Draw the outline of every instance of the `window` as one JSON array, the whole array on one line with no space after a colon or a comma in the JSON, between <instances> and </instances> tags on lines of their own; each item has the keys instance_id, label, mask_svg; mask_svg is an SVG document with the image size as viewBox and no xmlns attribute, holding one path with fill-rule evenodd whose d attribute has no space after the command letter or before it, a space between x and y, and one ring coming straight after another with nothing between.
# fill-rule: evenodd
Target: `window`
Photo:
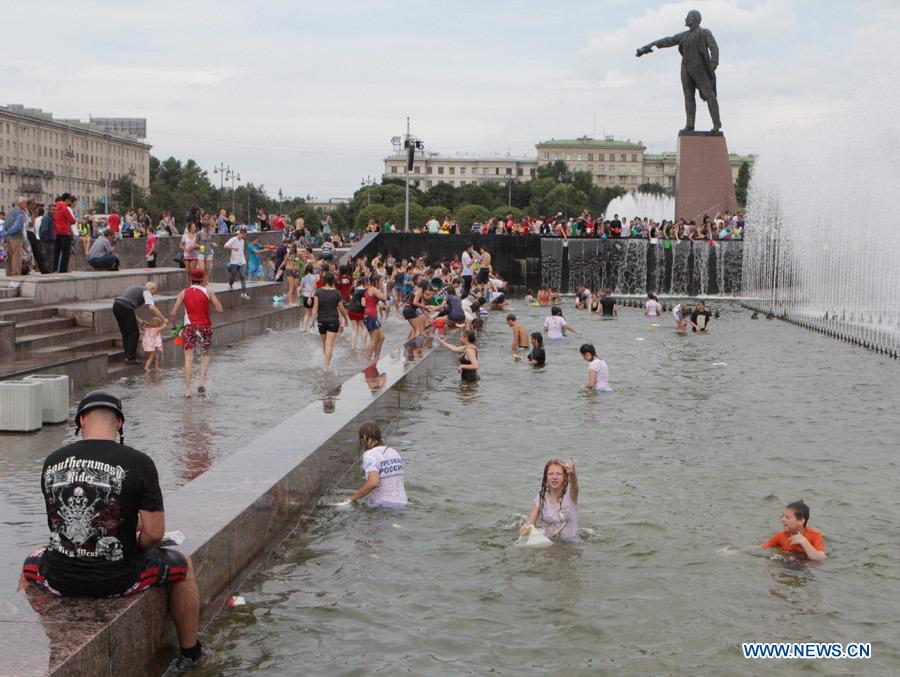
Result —
<instances>
[{"instance_id":1,"label":"window","mask_svg":"<svg viewBox=\"0 0 900 677\"><path fill-rule=\"evenodd\" d=\"M496 168L495 169L495 175L499 175L500 173L500 168L498 167Z\"/></svg>"},{"instance_id":2,"label":"window","mask_svg":"<svg viewBox=\"0 0 900 677\"><path fill-rule=\"evenodd\" d=\"M583 168L583 166L581 165L577 165L576 167L576 171L581 172Z\"/></svg>"},{"instance_id":3,"label":"window","mask_svg":"<svg viewBox=\"0 0 900 677\"><path fill-rule=\"evenodd\" d=\"M571 153L566 153L565 155L565 159L568 161L572 159L571 157Z\"/></svg>"},{"instance_id":4,"label":"window","mask_svg":"<svg viewBox=\"0 0 900 677\"><path fill-rule=\"evenodd\" d=\"M588 161L593 161L594 159L594 155L593 153L589 153L588 156Z\"/></svg>"},{"instance_id":5,"label":"window","mask_svg":"<svg viewBox=\"0 0 900 677\"><path fill-rule=\"evenodd\" d=\"M397 173L398 169L398 167L396 166L392 166L391 169L391 173Z\"/></svg>"},{"instance_id":6,"label":"window","mask_svg":"<svg viewBox=\"0 0 900 677\"><path fill-rule=\"evenodd\" d=\"M587 171L590 173L593 173L593 165L588 165Z\"/></svg>"},{"instance_id":7,"label":"window","mask_svg":"<svg viewBox=\"0 0 900 677\"><path fill-rule=\"evenodd\" d=\"M555 153L554 155L554 159L558 160L562 158L561 157L560 153Z\"/></svg>"},{"instance_id":8,"label":"window","mask_svg":"<svg viewBox=\"0 0 900 677\"><path fill-rule=\"evenodd\" d=\"M530 175L532 178L535 177L536 173L536 169L535 168L531 168L530 171Z\"/></svg>"},{"instance_id":9,"label":"window","mask_svg":"<svg viewBox=\"0 0 900 677\"><path fill-rule=\"evenodd\" d=\"M599 161L605 161L605 154L601 153L598 157Z\"/></svg>"},{"instance_id":10,"label":"window","mask_svg":"<svg viewBox=\"0 0 900 677\"><path fill-rule=\"evenodd\" d=\"M655 168L655 172L657 173L661 173L661 168L660 166L656 166Z\"/></svg>"},{"instance_id":11,"label":"window","mask_svg":"<svg viewBox=\"0 0 900 677\"><path fill-rule=\"evenodd\" d=\"M549 152L544 152L543 156L545 160L549 160L549 156L550 156Z\"/></svg>"},{"instance_id":12,"label":"window","mask_svg":"<svg viewBox=\"0 0 900 677\"><path fill-rule=\"evenodd\" d=\"M624 162L625 160L626 162L626 155L624 154L620 154L620 161Z\"/></svg>"},{"instance_id":13,"label":"window","mask_svg":"<svg viewBox=\"0 0 900 677\"><path fill-rule=\"evenodd\" d=\"M433 167L431 166L427 166L426 169L426 173L428 174L432 174L433 172ZM429 186L430 184L432 182L429 182Z\"/></svg>"},{"instance_id":14,"label":"window","mask_svg":"<svg viewBox=\"0 0 900 677\"><path fill-rule=\"evenodd\" d=\"M432 180L427 180L426 183L427 187L432 187Z\"/></svg>"},{"instance_id":15,"label":"window","mask_svg":"<svg viewBox=\"0 0 900 677\"><path fill-rule=\"evenodd\" d=\"M524 174L524 169L522 168L517 168L517 176L523 176Z\"/></svg>"},{"instance_id":16,"label":"window","mask_svg":"<svg viewBox=\"0 0 900 677\"><path fill-rule=\"evenodd\" d=\"M455 167L452 166L448 168L448 170L450 175L454 175L455 173Z\"/></svg>"},{"instance_id":17,"label":"window","mask_svg":"<svg viewBox=\"0 0 900 677\"><path fill-rule=\"evenodd\" d=\"M467 173L467 168L465 167L461 167L460 170L460 174L464 175L465 174ZM460 184L463 185L465 184Z\"/></svg>"},{"instance_id":18,"label":"window","mask_svg":"<svg viewBox=\"0 0 900 677\"><path fill-rule=\"evenodd\" d=\"M634 174L638 173L638 168L635 164L631 169L632 169L632 173Z\"/></svg>"},{"instance_id":19,"label":"window","mask_svg":"<svg viewBox=\"0 0 900 677\"><path fill-rule=\"evenodd\" d=\"M578 153L576 157L576 160L583 160L583 155L582 153Z\"/></svg>"},{"instance_id":20,"label":"window","mask_svg":"<svg viewBox=\"0 0 900 677\"><path fill-rule=\"evenodd\" d=\"M507 176L511 176L513 172L512 170L513 169L508 167L507 169L506 167L506 174Z\"/></svg>"},{"instance_id":21,"label":"window","mask_svg":"<svg viewBox=\"0 0 900 677\"><path fill-rule=\"evenodd\" d=\"M637 154L632 154L632 162L637 162L638 160Z\"/></svg>"},{"instance_id":22,"label":"window","mask_svg":"<svg viewBox=\"0 0 900 677\"><path fill-rule=\"evenodd\" d=\"M605 172L605 165L598 165L598 170L597 170L599 174L604 174Z\"/></svg>"},{"instance_id":23,"label":"window","mask_svg":"<svg viewBox=\"0 0 900 677\"><path fill-rule=\"evenodd\" d=\"M604 176L598 176L597 178L597 182L600 184L602 184L606 182L606 177Z\"/></svg>"},{"instance_id":24,"label":"window","mask_svg":"<svg viewBox=\"0 0 900 677\"><path fill-rule=\"evenodd\" d=\"M615 176L610 176L609 178L609 182L610 184L614 184L616 183Z\"/></svg>"},{"instance_id":25,"label":"window","mask_svg":"<svg viewBox=\"0 0 900 677\"><path fill-rule=\"evenodd\" d=\"M483 169L482 167L482 173L483 175L487 175L489 173L489 169L488 167L484 167Z\"/></svg>"},{"instance_id":26,"label":"window","mask_svg":"<svg viewBox=\"0 0 900 677\"><path fill-rule=\"evenodd\" d=\"M438 171L437 173L441 175L444 174L444 167L442 166L437 167Z\"/></svg>"},{"instance_id":27,"label":"window","mask_svg":"<svg viewBox=\"0 0 900 677\"><path fill-rule=\"evenodd\" d=\"M634 176L632 176L631 179L631 183L633 184L637 184L638 181L638 177Z\"/></svg>"},{"instance_id":28,"label":"window","mask_svg":"<svg viewBox=\"0 0 900 677\"><path fill-rule=\"evenodd\" d=\"M463 181L460 181L460 187L462 187L466 185L466 181L465 180L461 180Z\"/></svg>"}]
</instances>

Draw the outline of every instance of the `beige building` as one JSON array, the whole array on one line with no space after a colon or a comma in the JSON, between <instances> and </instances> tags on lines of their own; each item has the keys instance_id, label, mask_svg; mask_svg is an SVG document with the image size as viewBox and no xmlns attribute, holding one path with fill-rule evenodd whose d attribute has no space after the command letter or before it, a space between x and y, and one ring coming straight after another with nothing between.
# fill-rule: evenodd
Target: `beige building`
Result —
<instances>
[{"instance_id":1,"label":"beige building","mask_svg":"<svg viewBox=\"0 0 900 677\"><path fill-rule=\"evenodd\" d=\"M145 189L149 187L149 157L151 146L141 141L138 135L146 126L144 121L132 119L103 119L85 123L78 120L53 119L52 114L18 105L0 106L0 205L7 209L18 194L47 203L65 191L74 194L86 210L103 198L108 200L114 181L132 172L134 184ZM133 135L120 130L129 130Z\"/></svg>"},{"instance_id":2,"label":"beige building","mask_svg":"<svg viewBox=\"0 0 900 677\"><path fill-rule=\"evenodd\" d=\"M462 155L448 156L422 151L416 151L413 170L409 172L410 184L424 191L439 183L446 183L455 187L485 183L500 183L506 185L510 180L523 181L530 181L535 175L538 163L532 158L501 156L478 157ZM407 155L405 150L395 150L394 154L386 158L383 179L403 179L406 174Z\"/></svg>"},{"instance_id":3,"label":"beige building","mask_svg":"<svg viewBox=\"0 0 900 677\"><path fill-rule=\"evenodd\" d=\"M655 183L664 187L675 189L677 153L648 154L642 142L616 140L611 135L599 140L584 136L576 139L554 139L536 144L537 159L502 157L475 158L461 155L449 156L416 151L414 169L410 173L410 182L424 191L441 181L457 187L473 183L490 182L505 183L510 180L528 181L535 177L537 167L560 160L566 163L571 172L582 171L591 173L596 186L622 186L632 191L643 183ZM385 159L384 179L401 179L405 176L406 152L395 148L395 154ZM736 179L741 164L747 160L751 166L757 157L730 154L733 179Z\"/></svg>"}]
</instances>

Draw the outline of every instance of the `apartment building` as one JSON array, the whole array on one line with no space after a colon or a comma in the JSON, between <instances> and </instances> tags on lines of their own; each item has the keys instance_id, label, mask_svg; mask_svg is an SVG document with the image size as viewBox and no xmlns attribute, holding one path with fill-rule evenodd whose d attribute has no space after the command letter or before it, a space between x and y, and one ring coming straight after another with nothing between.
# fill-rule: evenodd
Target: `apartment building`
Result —
<instances>
[{"instance_id":1,"label":"apartment building","mask_svg":"<svg viewBox=\"0 0 900 677\"><path fill-rule=\"evenodd\" d=\"M123 175L131 175L135 184L145 189L149 186L149 161L151 145L143 142L140 135L145 133L147 121L140 119L105 118L83 122L78 120L54 119L52 114L19 105L0 106L0 204L7 209L18 194L34 198L41 202L49 202L65 191L74 194L85 208L91 208L96 201L109 198L112 183Z\"/></svg>"},{"instance_id":2,"label":"apartment building","mask_svg":"<svg viewBox=\"0 0 900 677\"><path fill-rule=\"evenodd\" d=\"M455 187L484 183L500 183L506 185L510 180L529 181L535 177L537 162L532 157L495 156L480 157L463 155L443 155L421 151L416 151L413 169L409 173L410 183L424 191L439 183L446 183ZM383 179L403 179L406 174L407 152L395 147L394 154L384 159L385 165Z\"/></svg>"}]
</instances>

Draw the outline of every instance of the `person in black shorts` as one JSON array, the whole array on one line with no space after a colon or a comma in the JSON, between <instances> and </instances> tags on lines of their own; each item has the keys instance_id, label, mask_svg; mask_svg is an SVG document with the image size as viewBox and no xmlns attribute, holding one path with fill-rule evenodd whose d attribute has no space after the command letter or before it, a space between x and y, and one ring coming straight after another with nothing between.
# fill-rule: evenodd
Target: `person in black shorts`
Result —
<instances>
[{"instance_id":1,"label":"person in black shorts","mask_svg":"<svg viewBox=\"0 0 900 677\"><path fill-rule=\"evenodd\" d=\"M174 659L167 674L178 674L199 666L207 655L198 639L199 595L191 559L182 553L158 546L165 533L165 515L156 466L150 457L124 444L123 424L125 419L120 400L112 392L97 390L86 395L79 404L75 418L76 434L81 431L83 439L67 445L49 455L43 465L41 481L50 532L49 544L32 552L24 562L20 590L32 581L55 595L72 596L118 597L134 594L158 585L169 584L169 605L181 648L181 655Z\"/></svg>"},{"instance_id":2,"label":"person in black shorts","mask_svg":"<svg viewBox=\"0 0 900 677\"><path fill-rule=\"evenodd\" d=\"M342 318L344 314L344 308L341 293L334 287L335 281L335 276L333 272L329 271L323 275L323 287L315 291L313 298L312 317L314 322L318 322L318 328L322 341L324 356L324 370L328 370L333 352L334 341L342 327Z\"/></svg>"},{"instance_id":3,"label":"person in black shorts","mask_svg":"<svg viewBox=\"0 0 900 677\"><path fill-rule=\"evenodd\" d=\"M606 289L604 293L604 297L600 299L600 304L602 308L602 316L617 316L617 305L616 301L612 296L612 289Z\"/></svg>"}]
</instances>

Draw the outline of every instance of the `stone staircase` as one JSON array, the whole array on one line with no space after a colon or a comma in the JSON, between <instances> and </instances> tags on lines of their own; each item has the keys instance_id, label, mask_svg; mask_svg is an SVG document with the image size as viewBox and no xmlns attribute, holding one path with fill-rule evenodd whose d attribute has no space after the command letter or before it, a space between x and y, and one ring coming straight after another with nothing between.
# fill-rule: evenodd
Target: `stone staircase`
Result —
<instances>
[{"instance_id":1,"label":"stone staircase","mask_svg":"<svg viewBox=\"0 0 900 677\"><path fill-rule=\"evenodd\" d=\"M91 280L52 276L29 276L28 284L0 277L0 379L19 378L30 373L67 373L74 387L132 373L139 367L125 364L121 336L112 311L114 296L108 294L114 289L119 291L148 277L143 271L121 271L118 280L115 273L83 273L81 277L91 276ZM222 283L213 283L209 287L214 290L225 308L225 315L213 314L214 329L222 325L222 340L228 342L261 332L263 327L279 326L299 319L300 310L273 306L272 297L281 293L281 284L253 283L248 286L249 300L241 299L240 289L230 290ZM179 291L186 286L186 276L181 269L157 270L152 275L159 289L154 299L159 310L168 318ZM165 330L161 364L174 363L176 354L172 332ZM138 311L138 316L149 318L149 310Z\"/></svg>"}]
</instances>

